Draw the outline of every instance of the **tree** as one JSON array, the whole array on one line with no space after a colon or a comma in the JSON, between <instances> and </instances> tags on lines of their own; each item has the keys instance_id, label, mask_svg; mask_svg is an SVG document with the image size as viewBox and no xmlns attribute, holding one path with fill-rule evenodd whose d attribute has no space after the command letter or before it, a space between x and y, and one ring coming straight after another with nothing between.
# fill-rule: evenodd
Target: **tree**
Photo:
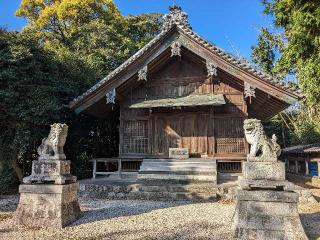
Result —
<instances>
[{"instance_id":1,"label":"tree","mask_svg":"<svg viewBox=\"0 0 320 240\"><path fill-rule=\"evenodd\" d=\"M265 7L264 13L273 17L274 20L272 28L262 28L258 40L258 44L252 48L253 50L252 55L253 61L266 71L282 80L287 76L296 77L296 83L289 83L293 85L297 84L303 90L305 97L304 101L300 103L299 111L284 112L282 118L288 128L289 127L293 135L292 138L296 143L307 143L317 141L320 135L320 71L320 2L316 0L302 1L304 0L261 0Z\"/></svg>"},{"instance_id":2,"label":"tree","mask_svg":"<svg viewBox=\"0 0 320 240\"><path fill-rule=\"evenodd\" d=\"M275 70L275 64L277 59L276 56L282 48L283 46L283 42L280 36L276 34L272 33L266 28L261 28L259 38L258 36L258 41L257 46L252 47L253 52L252 53L253 62L262 68L267 73L276 77L280 77L281 79L281 75L276 71Z\"/></svg>"},{"instance_id":3,"label":"tree","mask_svg":"<svg viewBox=\"0 0 320 240\"><path fill-rule=\"evenodd\" d=\"M1 30L0 35L0 113L0 140L1 148L9 149L10 154L5 157L10 162L20 181L24 174L19 166L24 156L29 154L29 159L33 159L31 155L35 153L27 149L31 149L34 151L34 145L45 135L49 124L55 121L60 121L65 110L64 104L70 100L70 96L78 93L85 80L86 75L79 75L75 76L62 64L54 60L54 57L48 52L43 50L39 45L38 41L31 36L26 34Z\"/></svg>"},{"instance_id":4,"label":"tree","mask_svg":"<svg viewBox=\"0 0 320 240\"><path fill-rule=\"evenodd\" d=\"M146 14L138 16L123 17L112 1L100 0L71 1L67 0L46 1L42 0L23 0L16 14L27 18L29 24L20 32L11 32L1 29L0 35L0 192L8 192L8 186L14 186L25 174L29 174L31 161L37 158L36 149L49 131L49 125L55 122L66 122L69 126L69 137L66 144L66 151L72 165L72 171L81 179L87 172L86 161L90 158L100 156L112 156L116 155L118 137L117 130L118 120L115 114L106 121L97 119L84 115L76 115L68 109L68 103L94 83L102 78L145 44L158 33L159 26L159 14Z\"/></svg>"},{"instance_id":5,"label":"tree","mask_svg":"<svg viewBox=\"0 0 320 240\"><path fill-rule=\"evenodd\" d=\"M33 32L44 44L45 48L51 51L55 51L60 60L66 62L69 57L75 57L82 60L85 64L89 66L96 75L92 81L102 78L119 65L131 55L139 49L158 33L159 27L159 14L145 14L138 16L130 16L126 17L122 16L116 5L110 0L77 0L73 1L67 0L23 0L16 14L27 19L29 24L26 30Z\"/></svg>"},{"instance_id":6,"label":"tree","mask_svg":"<svg viewBox=\"0 0 320 240\"><path fill-rule=\"evenodd\" d=\"M22 0L20 7L16 12L17 16L22 16L28 19L30 26L39 30L39 33L51 40L59 40L67 45L72 43L68 40L75 31L76 33L78 28L94 20L98 19L103 21L107 24L122 22L123 18L112 0L72 0L74 1L66 0Z\"/></svg>"},{"instance_id":7,"label":"tree","mask_svg":"<svg viewBox=\"0 0 320 240\"><path fill-rule=\"evenodd\" d=\"M278 76L284 77L288 74L296 74L300 86L306 95L306 99L308 106L319 105L320 95L320 55L319 51L320 47L320 2L316 0L305 1L301 0L294 1L290 0L261 0L265 7L264 12L274 18L274 31L267 28L262 28L257 46L253 46L253 60L266 70L277 73ZM278 50L279 56L276 60L275 56Z\"/></svg>"}]
</instances>

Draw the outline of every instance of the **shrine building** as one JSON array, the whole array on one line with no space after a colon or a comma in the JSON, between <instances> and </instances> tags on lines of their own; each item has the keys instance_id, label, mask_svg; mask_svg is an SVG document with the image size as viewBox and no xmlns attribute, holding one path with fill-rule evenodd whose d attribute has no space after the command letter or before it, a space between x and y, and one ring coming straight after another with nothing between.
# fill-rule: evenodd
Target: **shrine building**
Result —
<instances>
[{"instance_id":1,"label":"shrine building","mask_svg":"<svg viewBox=\"0 0 320 240\"><path fill-rule=\"evenodd\" d=\"M192 159L196 160L201 166L201 160L216 162L217 175L227 173L241 173L241 162L246 160L248 145L245 140L243 129L243 120L247 118L256 118L264 122L299 100L302 96L301 92L283 84L269 75L257 69L244 60L230 54L194 32L188 21L188 16L180 7L172 6L169 13L163 17L163 23L160 33L141 49L103 79L71 102L70 107L77 113L84 113L108 120L108 115L117 114L120 121L119 132L119 154L115 158L120 159L123 167L126 161L136 163L136 171L147 173L148 166L143 167L143 162L153 161L168 162L175 160L183 162ZM161 169L161 164L148 169L159 173ZM116 106L120 111L113 111Z\"/></svg>"}]
</instances>

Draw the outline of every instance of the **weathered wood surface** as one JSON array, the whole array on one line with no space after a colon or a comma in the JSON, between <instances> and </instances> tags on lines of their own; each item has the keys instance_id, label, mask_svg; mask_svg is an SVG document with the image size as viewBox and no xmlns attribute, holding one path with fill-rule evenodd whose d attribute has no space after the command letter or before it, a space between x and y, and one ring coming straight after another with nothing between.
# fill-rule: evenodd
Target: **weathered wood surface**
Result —
<instances>
[{"instance_id":1,"label":"weathered wood surface","mask_svg":"<svg viewBox=\"0 0 320 240\"><path fill-rule=\"evenodd\" d=\"M168 157L169 148L188 148L191 155L226 156L241 156L245 154L246 150L246 145L242 129L243 121L247 116L246 111L247 107L243 97L243 87L230 79L227 75L221 74L212 78L207 76L206 68L202 64L191 58L181 57L183 58L173 58L164 66L149 76L147 81L137 86L132 86L121 94L127 97L120 102L121 115L120 134L120 155L148 155ZM149 99L187 96L194 94L223 94L226 102L224 106L215 107L209 106L184 107L180 108L130 109L131 104L144 99Z\"/></svg>"}]
</instances>

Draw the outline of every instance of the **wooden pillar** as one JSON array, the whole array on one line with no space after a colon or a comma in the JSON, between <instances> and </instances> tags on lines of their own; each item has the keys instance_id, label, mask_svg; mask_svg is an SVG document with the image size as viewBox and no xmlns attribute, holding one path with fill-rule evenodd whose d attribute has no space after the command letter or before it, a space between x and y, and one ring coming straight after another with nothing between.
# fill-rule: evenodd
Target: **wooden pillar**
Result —
<instances>
[{"instance_id":1,"label":"wooden pillar","mask_svg":"<svg viewBox=\"0 0 320 240\"><path fill-rule=\"evenodd\" d=\"M320 176L320 161L315 162L317 163L317 168L318 172L317 170L317 176Z\"/></svg>"},{"instance_id":2,"label":"wooden pillar","mask_svg":"<svg viewBox=\"0 0 320 240\"><path fill-rule=\"evenodd\" d=\"M243 112L245 116L244 119L247 119L248 117L248 106L246 102L246 97L245 99L244 95L242 95L243 107ZM243 140L245 148L245 154L248 155L250 150L249 147L249 145L245 138L245 135L243 139Z\"/></svg>"},{"instance_id":3,"label":"wooden pillar","mask_svg":"<svg viewBox=\"0 0 320 240\"><path fill-rule=\"evenodd\" d=\"M95 159L93 159L93 174L92 178L95 179L96 177L97 162L97 160Z\"/></svg>"},{"instance_id":4,"label":"wooden pillar","mask_svg":"<svg viewBox=\"0 0 320 240\"><path fill-rule=\"evenodd\" d=\"M120 158L118 158L118 174L119 178L122 178L122 159Z\"/></svg>"},{"instance_id":5,"label":"wooden pillar","mask_svg":"<svg viewBox=\"0 0 320 240\"><path fill-rule=\"evenodd\" d=\"M299 161L295 160L295 172L297 175L299 171L298 166L298 162Z\"/></svg>"},{"instance_id":6,"label":"wooden pillar","mask_svg":"<svg viewBox=\"0 0 320 240\"><path fill-rule=\"evenodd\" d=\"M309 166L308 161L305 161L306 168L305 175L309 175Z\"/></svg>"}]
</instances>

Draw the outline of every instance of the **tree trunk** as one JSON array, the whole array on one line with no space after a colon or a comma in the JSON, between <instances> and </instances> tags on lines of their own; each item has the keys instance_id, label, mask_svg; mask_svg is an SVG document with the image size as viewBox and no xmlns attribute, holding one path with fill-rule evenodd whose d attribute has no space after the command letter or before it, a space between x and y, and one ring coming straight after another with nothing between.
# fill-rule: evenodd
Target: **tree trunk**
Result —
<instances>
[{"instance_id":1,"label":"tree trunk","mask_svg":"<svg viewBox=\"0 0 320 240\"><path fill-rule=\"evenodd\" d=\"M23 178L23 174L22 170L18 164L17 161L17 159L14 159L12 163L12 166L20 182L22 182Z\"/></svg>"},{"instance_id":2,"label":"tree trunk","mask_svg":"<svg viewBox=\"0 0 320 240\"><path fill-rule=\"evenodd\" d=\"M17 155L17 151L16 147L13 151L12 158L12 166L20 182L24 181L23 180L23 172L21 168L18 163L17 157L18 153Z\"/></svg>"}]
</instances>

